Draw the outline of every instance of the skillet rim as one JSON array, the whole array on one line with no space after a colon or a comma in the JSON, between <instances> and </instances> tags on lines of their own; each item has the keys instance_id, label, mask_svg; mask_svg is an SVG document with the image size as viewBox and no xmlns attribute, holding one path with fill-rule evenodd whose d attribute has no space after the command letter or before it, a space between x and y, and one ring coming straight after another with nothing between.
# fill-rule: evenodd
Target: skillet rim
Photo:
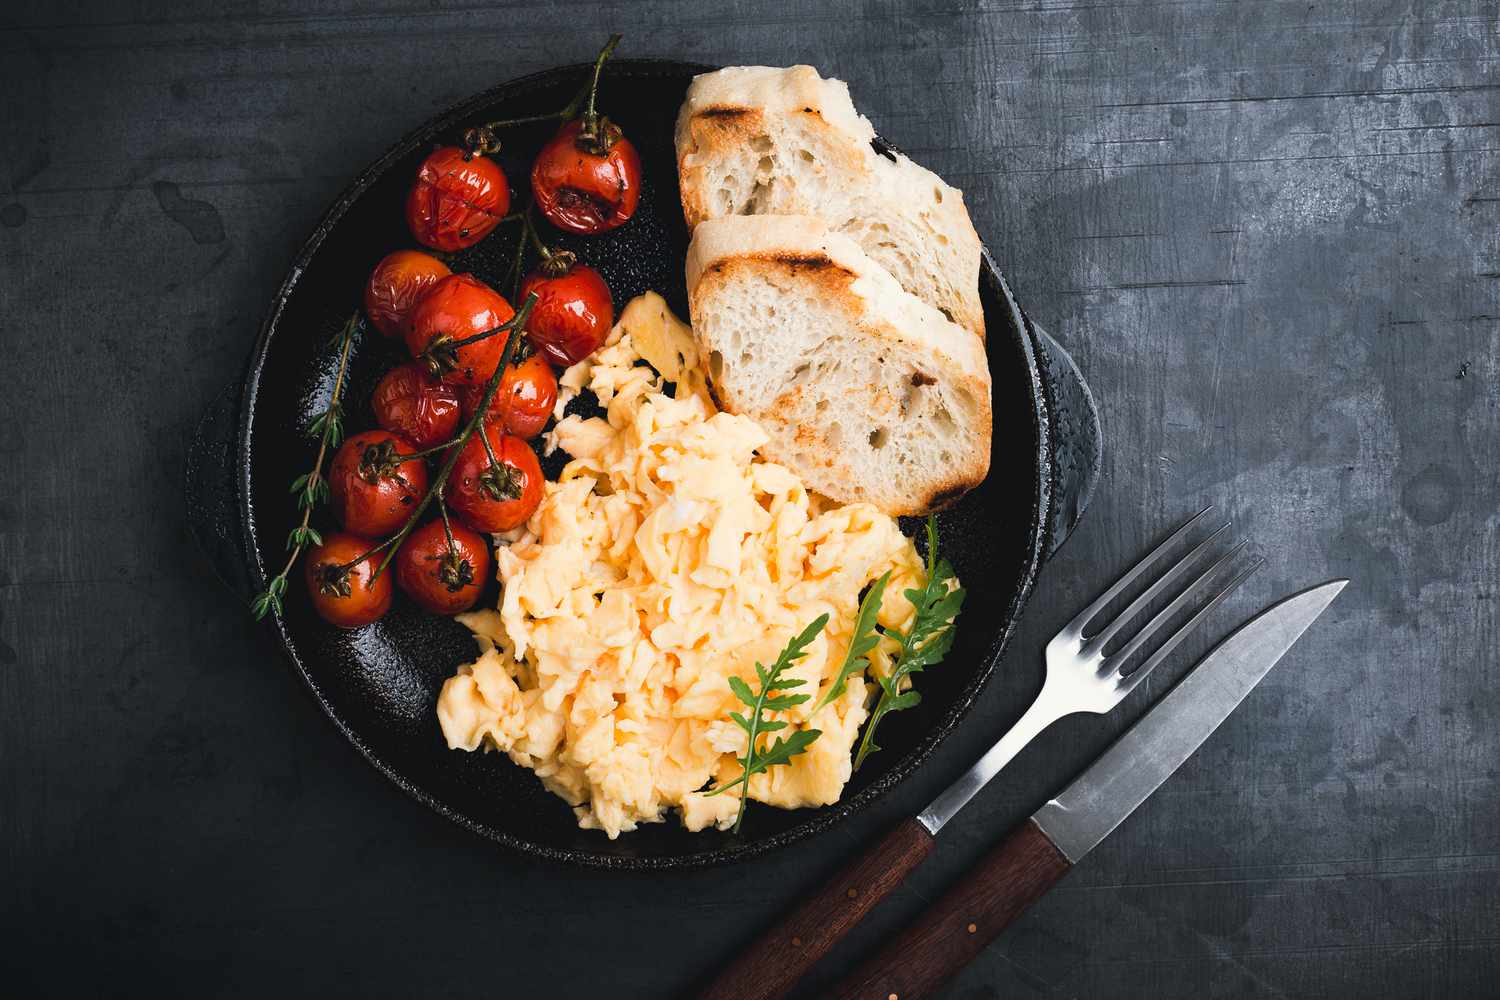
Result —
<instances>
[{"instance_id":1,"label":"skillet rim","mask_svg":"<svg viewBox=\"0 0 1500 1000\"><path fill-rule=\"evenodd\" d=\"M881 798L914 773L969 713L994 671L1015 630L1045 558L1054 488L1054 427L1037 355L1036 334L989 252L982 246L980 279L1009 313L1018 347L1024 359L1031 392L1031 413L1037 440L1028 541L1016 591L991 642L949 710L884 773L855 795L807 813L805 821L767 837L689 854L667 855L617 855L554 847L499 830L441 801L376 753L342 717L304 663L282 615L267 616L279 647L323 712L368 763L413 799L463 828L513 850L549 861L612 871L691 870L755 858L823 832ZM280 318L311 260L343 216L388 169L420 143L448 130L487 105L556 83L558 79L592 70L592 63L573 63L514 78L464 99L408 131L342 189L297 251L259 329L245 370L234 453L235 477L241 536L253 593L263 589L268 579L256 532L252 485L254 417L260 381ZM616 76L687 77L721 68L715 65L656 58L612 59L606 71Z\"/></svg>"}]
</instances>

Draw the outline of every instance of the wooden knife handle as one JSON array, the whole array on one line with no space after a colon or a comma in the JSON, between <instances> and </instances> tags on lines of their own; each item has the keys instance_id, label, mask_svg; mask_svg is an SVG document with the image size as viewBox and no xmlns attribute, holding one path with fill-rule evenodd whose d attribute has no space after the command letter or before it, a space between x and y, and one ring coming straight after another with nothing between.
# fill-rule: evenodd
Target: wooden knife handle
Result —
<instances>
[{"instance_id":1,"label":"wooden knife handle","mask_svg":"<svg viewBox=\"0 0 1500 1000\"><path fill-rule=\"evenodd\" d=\"M915 818L907 819L842 870L791 914L778 920L763 935L727 965L699 995L706 1000L766 1000L783 997L817 961L931 853L935 839Z\"/></svg>"},{"instance_id":2,"label":"wooden knife handle","mask_svg":"<svg viewBox=\"0 0 1500 1000\"><path fill-rule=\"evenodd\" d=\"M883 944L878 952L838 985L831 995L844 1000L915 1000L928 996L981 953L985 947L1071 868L1071 863L1030 818L989 853L907 929Z\"/></svg>"}]
</instances>

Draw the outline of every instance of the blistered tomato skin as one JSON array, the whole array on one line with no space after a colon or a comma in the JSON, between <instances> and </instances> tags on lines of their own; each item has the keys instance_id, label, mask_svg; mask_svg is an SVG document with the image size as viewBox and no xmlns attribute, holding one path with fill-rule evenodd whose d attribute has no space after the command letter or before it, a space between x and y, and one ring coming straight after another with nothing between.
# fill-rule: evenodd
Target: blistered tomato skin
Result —
<instances>
[{"instance_id":1,"label":"blistered tomato skin","mask_svg":"<svg viewBox=\"0 0 1500 1000\"><path fill-rule=\"evenodd\" d=\"M410 312L436 283L451 273L446 264L429 254L414 250L397 250L384 257L373 269L364 291L364 309L370 321L380 333L391 338L404 338Z\"/></svg>"},{"instance_id":2,"label":"blistered tomato skin","mask_svg":"<svg viewBox=\"0 0 1500 1000\"><path fill-rule=\"evenodd\" d=\"M329 468L328 481L332 511L343 528L349 533L371 537L381 537L392 534L402 527L428 488L427 468L421 459L401 459L417 450L411 443L383 429L354 435L343 443Z\"/></svg>"},{"instance_id":3,"label":"blistered tomato skin","mask_svg":"<svg viewBox=\"0 0 1500 1000\"><path fill-rule=\"evenodd\" d=\"M458 390L454 386L430 376L419 364L411 363L394 368L383 377L371 397L371 403L377 422L381 428L409 441L416 450L424 450L438 445L452 438L458 429L462 409Z\"/></svg>"},{"instance_id":4,"label":"blistered tomato skin","mask_svg":"<svg viewBox=\"0 0 1500 1000\"><path fill-rule=\"evenodd\" d=\"M498 164L483 155L469 153L456 146L438 148L423 161L406 201L406 219L413 235L423 245L442 251L456 251L475 245L494 229L510 208L510 193L507 179Z\"/></svg>"},{"instance_id":5,"label":"blistered tomato skin","mask_svg":"<svg viewBox=\"0 0 1500 1000\"><path fill-rule=\"evenodd\" d=\"M535 290L538 298L526 325L528 336L534 347L559 367L567 367L589 356L603 344L614 322L613 304L608 286L598 272L585 265L575 264L562 276L549 277L541 269L531 272L522 283L521 291L522 299Z\"/></svg>"},{"instance_id":6,"label":"blistered tomato skin","mask_svg":"<svg viewBox=\"0 0 1500 1000\"><path fill-rule=\"evenodd\" d=\"M487 539L461 524L451 524L454 548L451 552L441 519L417 527L402 545L394 561L397 585L418 605L432 613L450 615L469 610L477 602L490 575L491 558Z\"/></svg>"},{"instance_id":7,"label":"blistered tomato skin","mask_svg":"<svg viewBox=\"0 0 1500 1000\"><path fill-rule=\"evenodd\" d=\"M514 314L512 307L501 295L470 274L456 274L440 280L412 311L406 345L414 358L420 358L432 341L443 336L456 341L494 329L508 321ZM456 350L456 367L442 376L445 381L458 385L483 385L497 370L509 333L501 333Z\"/></svg>"},{"instance_id":8,"label":"blistered tomato skin","mask_svg":"<svg viewBox=\"0 0 1500 1000\"><path fill-rule=\"evenodd\" d=\"M533 164L531 179L533 194L544 216L558 228L581 234L595 234L613 229L630 220L640 199L642 170L638 153L629 140L620 136L603 156L578 148L576 141L582 122L576 119L565 124L540 152Z\"/></svg>"},{"instance_id":9,"label":"blistered tomato skin","mask_svg":"<svg viewBox=\"0 0 1500 1000\"><path fill-rule=\"evenodd\" d=\"M446 488L447 499L453 509L474 530L485 533L507 531L526 522L539 505L542 497L543 474L535 454L525 440L506 434L493 424L483 424L471 437L464 447L450 475ZM480 434L485 435L499 465L498 469L493 469Z\"/></svg>"},{"instance_id":10,"label":"blistered tomato skin","mask_svg":"<svg viewBox=\"0 0 1500 1000\"><path fill-rule=\"evenodd\" d=\"M376 621L388 611L392 603L393 587L389 571L372 580L382 557L380 552L362 559L344 573L337 568L352 562L371 549L375 543L367 538L345 533L327 535L322 543L309 551L304 564L304 578L314 610L325 620L339 628L358 628Z\"/></svg>"},{"instance_id":11,"label":"blistered tomato skin","mask_svg":"<svg viewBox=\"0 0 1500 1000\"><path fill-rule=\"evenodd\" d=\"M541 354L533 354L518 364L508 366L491 401L485 421L501 426L508 433L526 439L534 438L544 429L554 409L558 396L558 380L551 366ZM464 421L472 417L483 395L484 385L465 388L461 399Z\"/></svg>"}]
</instances>

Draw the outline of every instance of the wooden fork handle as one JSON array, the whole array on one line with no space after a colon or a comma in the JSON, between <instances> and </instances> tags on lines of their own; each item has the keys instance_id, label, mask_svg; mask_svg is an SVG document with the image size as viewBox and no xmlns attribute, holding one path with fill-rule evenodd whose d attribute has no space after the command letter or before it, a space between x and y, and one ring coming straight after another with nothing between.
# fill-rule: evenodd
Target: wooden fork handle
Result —
<instances>
[{"instance_id":1,"label":"wooden fork handle","mask_svg":"<svg viewBox=\"0 0 1500 1000\"><path fill-rule=\"evenodd\" d=\"M842 1000L915 1000L928 996L981 953L985 947L1071 868L1071 863L1030 818L991 851L909 927L881 945L876 953L829 994Z\"/></svg>"},{"instance_id":2,"label":"wooden fork handle","mask_svg":"<svg viewBox=\"0 0 1500 1000\"><path fill-rule=\"evenodd\" d=\"M781 918L725 968L699 996L705 1000L768 1000L785 996L810 968L933 851L934 838L914 817L904 821L838 873L790 915Z\"/></svg>"}]
</instances>

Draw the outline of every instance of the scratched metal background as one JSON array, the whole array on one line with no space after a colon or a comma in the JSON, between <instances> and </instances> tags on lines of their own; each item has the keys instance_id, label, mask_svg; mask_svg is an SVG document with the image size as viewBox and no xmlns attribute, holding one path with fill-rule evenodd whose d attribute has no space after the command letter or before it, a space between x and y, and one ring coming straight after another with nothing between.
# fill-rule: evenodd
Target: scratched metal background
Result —
<instances>
[{"instance_id":1,"label":"scratched metal background","mask_svg":"<svg viewBox=\"0 0 1500 1000\"><path fill-rule=\"evenodd\" d=\"M1500 980L1500 681L1496 619L1500 550L1500 343L1500 10L1487 0L1294 2L940 2L838 6L800 2L449 5L401 2L26 3L0 11L0 451L0 971L18 995L116 993L132 985L185 995L580 995L603 979L611 996L667 997L703 974L876 831L922 804L1018 713L1038 684L1043 639L1160 531L1207 500L1226 507L1270 564L1216 620L1218 632L1280 593L1340 574L1355 584L1195 760L946 992L966 997L1487 996ZM1105 480L1084 526L1043 578L1023 630L981 707L923 771L881 806L815 843L732 869L634 878L558 869L502 853L408 801L357 759L198 560L180 519L180 469L196 417L238 368L287 260L334 193L394 138L446 105L495 81L586 56L617 26L629 52L722 62L809 62L850 81L858 104L891 139L965 189L977 224L1031 311L1074 352L1098 396L1105 426ZM1175 675L1169 670L1109 720L1073 719L1050 732L944 834L940 855L818 972L825 983L930 898L988 844L1108 742Z\"/></svg>"}]
</instances>

